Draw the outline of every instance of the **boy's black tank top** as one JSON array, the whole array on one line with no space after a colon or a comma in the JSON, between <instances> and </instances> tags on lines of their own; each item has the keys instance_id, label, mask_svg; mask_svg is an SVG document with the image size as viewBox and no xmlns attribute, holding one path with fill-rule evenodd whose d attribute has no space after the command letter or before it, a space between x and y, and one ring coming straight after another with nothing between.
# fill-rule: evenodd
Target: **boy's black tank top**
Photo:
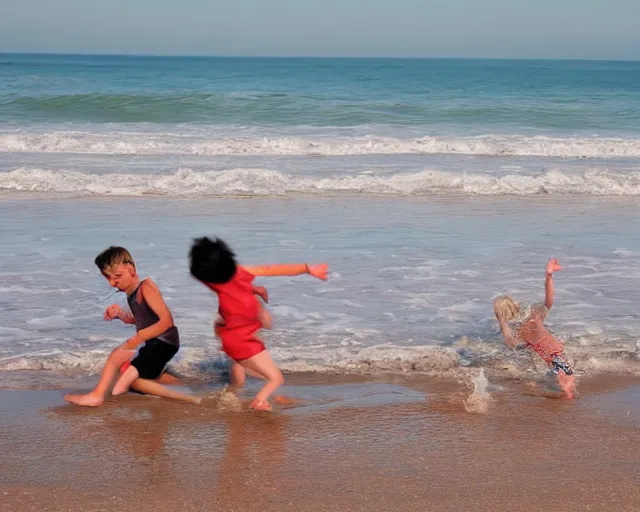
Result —
<instances>
[{"instance_id":1,"label":"boy's black tank top","mask_svg":"<svg viewBox=\"0 0 640 512\"><path fill-rule=\"evenodd\" d=\"M127 297L127 301L134 318L137 332L158 322L159 318L155 313L148 305L141 293L140 297L141 301L138 302L137 297L140 287L144 281L143 279L133 293ZM175 346L179 346L179 334L176 326L173 326L155 338L153 338Z\"/></svg>"}]
</instances>

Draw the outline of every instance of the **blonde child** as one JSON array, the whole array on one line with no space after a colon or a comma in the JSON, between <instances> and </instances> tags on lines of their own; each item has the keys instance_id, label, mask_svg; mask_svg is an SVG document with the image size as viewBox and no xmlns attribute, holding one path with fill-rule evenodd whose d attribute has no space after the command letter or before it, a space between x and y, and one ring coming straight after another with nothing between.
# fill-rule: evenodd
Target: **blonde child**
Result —
<instances>
[{"instance_id":1,"label":"blonde child","mask_svg":"<svg viewBox=\"0 0 640 512\"><path fill-rule=\"evenodd\" d=\"M509 348L513 349L520 343L524 343L540 356L546 362L550 369L549 374L557 378L558 383L567 399L575 398L575 377L571 366L564 355L564 345L550 333L543 323L554 302L555 289L554 291L553 273L562 269L555 258L550 258L546 268L545 295L545 302L523 308L512 298L508 296L500 296L494 300L494 312L497 319L506 344Z\"/></svg>"}]
</instances>

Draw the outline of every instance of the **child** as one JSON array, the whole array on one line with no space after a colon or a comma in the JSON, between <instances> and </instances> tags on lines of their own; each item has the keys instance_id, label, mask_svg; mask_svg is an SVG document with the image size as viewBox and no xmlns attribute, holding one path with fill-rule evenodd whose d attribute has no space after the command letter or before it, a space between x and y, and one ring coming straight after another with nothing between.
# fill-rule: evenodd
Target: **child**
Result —
<instances>
[{"instance_id":1,"label":"child","mask_svg":"<svg viewBox=\"0 0 640 512\"><path fill-rule=\"evenodd\" d=\"M192 276L203 283L218 295L220 320L215 325L216 334L221 338L223 351L234 361L232 368L232 386L241 385L244 381L245 371L267 381L251 404L251 408L260 411L270 411L271 407L268 400L275 390L284 383L284 377L271 358L262 341L255 336L260 327L271 328L271 316L262 306L253 294L259 294L266 298L266 290L252 285L255 276L290 276L308 273L322 280L327 280L327 265L289 264L243 268L236 263L235 255L223 240L217 239L213 241L204 237L195 240L190 252L190 269Z\"/></svg>"},{"instance_id":2,"label":"child","mask_svg":"<svg viewBox=\"0 0 640 512\"><path fill-rule=\"evenodd\" d=\"M554 294L553 273L562 269L555 258L550 258L546 268L545 302L528 307L521 311L520 305L508 296L502 296L495 299L494 304L494 311L507 346L512 349L520 342L524 342L533 350L544 359L550 369L549 374L557 377L558 383L567 398L572 400L575 390L575 379L572 368L564 356L564 345L548 331L543 322L554 301Z\"/></svg>"},{"instance_id":3,"label":"child","mask_svg":"<svg viewBox=\"0 0 640 512\"><path fill-rule=\"evenodd\" d=\"M179 335L170 311L165 303L159 290L154 282L148 278L141 281L138 276L134 260L126 249L112 246L97 256L94 262L111 286L127 294L127 300L132 313L125 312L116 304L109 306L104 313L104 320L120 319L123 323L136 325L136 334L111 353L101 374L99 382L91 392L80 395L68 394L64 396L65 400L81 406L100 406L103 402L120 367L121 373L112 391L113 396L126 393L130 387L139 392L192 403L200 403L199 398L174 391L164 386L160 382L172 384L179 383L177 379L165 373L165 367L179 349Z\"/></svg>"}]
</instances>

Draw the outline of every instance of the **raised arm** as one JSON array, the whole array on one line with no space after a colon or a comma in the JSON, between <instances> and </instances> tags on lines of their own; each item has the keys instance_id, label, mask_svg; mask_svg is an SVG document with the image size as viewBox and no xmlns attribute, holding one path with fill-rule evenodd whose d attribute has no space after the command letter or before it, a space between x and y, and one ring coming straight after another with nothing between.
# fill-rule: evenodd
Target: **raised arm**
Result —
<instances>
[{"instance_id":1,"label":"raised arm","mask_svg":"<svg viewBox=\"0 0 640 512\"><path fill-rule=\"evenodd\" d=\"M166 331L174 325L173 317L162 296L156 285L150 279L146 279L140 288L140 292L147 304L158 317L158 321L150 326L139 331L125 343L125 348L134 349L139 345L150 339L157 337Z\"/></svg>"},{"instance_id":2,"label":"raised arm","mask_svg":"<svg viewBox=\"0 0 640 512\"><path fill-rule=\"evenodd\" d=\"M321 280L327 280L327 275L328 265L324 264L312 265L302 263L300 264L280 264L248 267L244 267L246 271L256 276L294 276L304 274L309 274Z\"/></svg>"},{"instance_id":3,"label":"raised arm","mask_svg":"<svg viewBox=\"0 0 640 512\"><path fill-rule=\"evenodd\" d=\"M545 306L550 310L554 302L555 292L553 278L553 273L562 269L558 262L556 258L551 258L548 263L546 268L545 289Z\"/></svg>"}]
</instances>

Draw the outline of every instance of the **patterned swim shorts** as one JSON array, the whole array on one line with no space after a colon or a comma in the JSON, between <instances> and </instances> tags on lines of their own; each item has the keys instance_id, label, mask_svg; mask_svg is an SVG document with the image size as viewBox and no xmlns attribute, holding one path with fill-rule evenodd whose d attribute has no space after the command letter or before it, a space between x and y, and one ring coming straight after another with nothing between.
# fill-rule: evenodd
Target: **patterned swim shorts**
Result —
<instances>
[{"instance_id":1,"label":"patterned swim shorts","mask_svg":"<svg viewBox=\"0 0 640 512\"><path fill-rule=\"evenodd\" d=\"M549 375L557 376L560 371L562 371L567 375L573 375L573 370L570 364L564 357L559 355L554 355L550 365Z\"/></svg>"}]
</instances>

